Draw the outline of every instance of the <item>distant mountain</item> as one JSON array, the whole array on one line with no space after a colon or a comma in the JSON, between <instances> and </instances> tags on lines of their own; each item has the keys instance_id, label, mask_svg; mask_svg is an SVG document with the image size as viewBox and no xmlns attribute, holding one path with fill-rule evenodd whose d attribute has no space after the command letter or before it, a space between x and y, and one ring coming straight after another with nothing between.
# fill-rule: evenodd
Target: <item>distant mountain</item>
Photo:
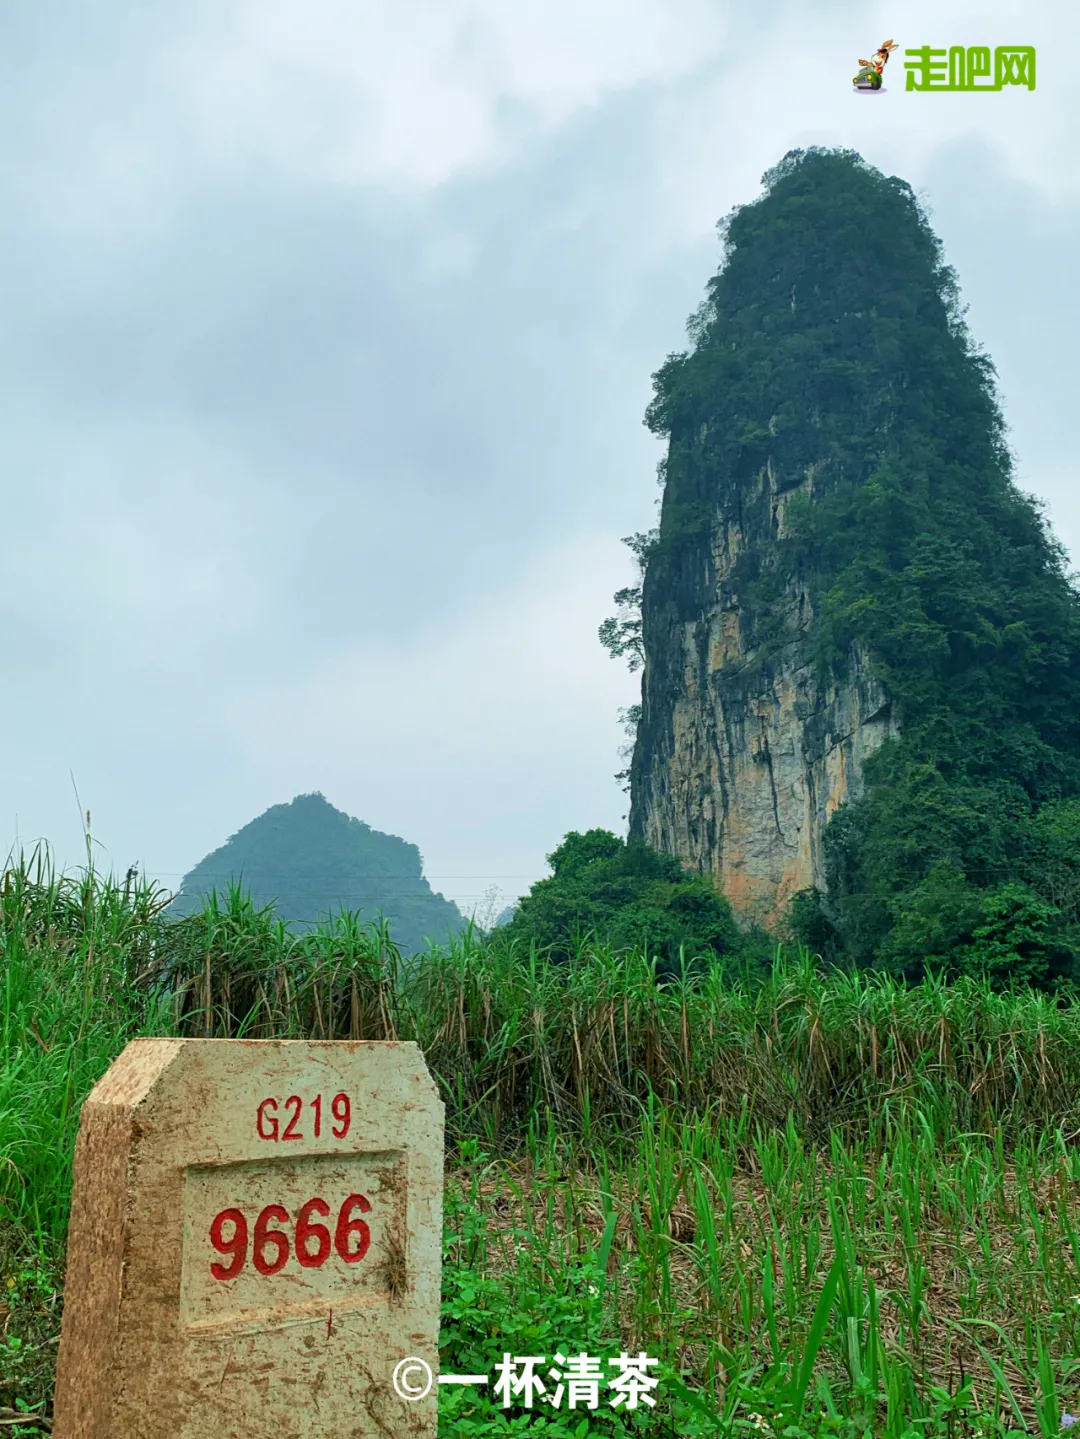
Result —
<instances>
[{"instance_id":1,"label":"distant mountain","mask_svg":"<svg viewBox=\"0 0 1080 1439\"><path fill-rule=\"evenodd\" d=\"M382 833L334 808L320 793L297 796L291 803L273 806L200 861L185 878L168 912L179 917L196 912L213 889L223 896L232 881L243 886L259 908L273 902L277 915L299 930L340 909L359 911L370 921L384 913L395 941L406 955L425 949L427 938L444 943L450 933L461 931L465 922L456 905L432 890L423 875L419 849L398 837Z\"/></svg>"}]
</instances>

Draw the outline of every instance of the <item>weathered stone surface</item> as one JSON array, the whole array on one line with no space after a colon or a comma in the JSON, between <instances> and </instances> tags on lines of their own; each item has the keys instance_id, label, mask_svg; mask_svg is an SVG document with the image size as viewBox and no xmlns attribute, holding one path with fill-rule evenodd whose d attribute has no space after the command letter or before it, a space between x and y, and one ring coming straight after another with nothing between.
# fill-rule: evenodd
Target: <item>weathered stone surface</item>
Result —
<instances>
[{"instance_id":1,"label":"weathered stone surface","mask_svg":"<svg viewBox=\"0 0 1080 1439\"><path fill-rule=\"evenodd\" d=\"M736 574L738 557L754 550L764 559L784 532L784 510L797 489L812 490L812 471L802 485L781 492L768 468L732 504L718 505L699 570L647 581L643 713L633 765L631 831L661 850L680 855L693 869L712 876L742 917L773 926L798 890L825 887L822 834L837 806L861 793L863 764L888 735L899 733L896 711L859 648L853 649L843 682L818 682L804 642L815 617L809 591L796 574L789 577L782 607L787 639L775 640L777 615L757 615L744 604Z\"/></svg>"},{"instance_id":2,"label":"weathered stone surface","mask_svg":"<svg viewBox=\"0 0 1080 1439\"><path fill-rule=\"evenodd\" d=\"M57 1439L355 1439L436 1433L436 1399L407 1404L392 1392L391 1371L404 1356L420 1356L437 1371L444 1111L417 1046L405 1043L143 1040L130 1045L86 1099L78 1142L54 1429Z\"/></svg>"}]
</instances>

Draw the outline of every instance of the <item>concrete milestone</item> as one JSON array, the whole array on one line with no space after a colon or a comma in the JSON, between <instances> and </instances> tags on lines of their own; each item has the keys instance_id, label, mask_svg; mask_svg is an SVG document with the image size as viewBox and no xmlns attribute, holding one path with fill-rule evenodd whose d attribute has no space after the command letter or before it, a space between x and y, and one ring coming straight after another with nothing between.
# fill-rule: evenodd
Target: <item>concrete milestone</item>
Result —
<instances>
[{"instance_id":1,"label":"concrete milestone","mask_svg":"<svg viewBox=\"0 0 1080 1439\"><path fill-rule=\"evenodd\" d=\"M411 1043L194 1040L139 1040L131 1043L86 1099L77 1146L54 1426L54 1439L371 1439L402 1435L436 1437L436 1388L418 1403L399 1399L391 1382L396 1363L414 1355L438 1371L444 1110L418 1047Z\"/></svg>"}]
</instances>

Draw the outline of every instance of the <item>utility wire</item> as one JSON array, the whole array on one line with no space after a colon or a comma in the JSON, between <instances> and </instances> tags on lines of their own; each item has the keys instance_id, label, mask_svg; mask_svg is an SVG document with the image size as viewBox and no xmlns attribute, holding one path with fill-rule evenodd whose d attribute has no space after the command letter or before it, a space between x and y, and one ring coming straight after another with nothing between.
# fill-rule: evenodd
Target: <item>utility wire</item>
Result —
<instances>
[{"instance_id":1,"label":"utility wire","mask_svg":"<svg viewBox=\"0 0 1080 1439\"><path fill-rule=\"evenodd\" d=\"M350 873L350 878L363 880L388 879L464 880L498 879L530 879L534 877L528 874L506 875L463 875L423 874L419 876L412 874L354 874ZM195 872L194 870L181 872L153 871L142 871L150 877L184 877ZM296 878L296 871L292 870L269 874L261 870L257 871L261 878ZM211 878L229 878L236 875L237 870L223 871L207 876Z\"/></svg>"}]
</instances>

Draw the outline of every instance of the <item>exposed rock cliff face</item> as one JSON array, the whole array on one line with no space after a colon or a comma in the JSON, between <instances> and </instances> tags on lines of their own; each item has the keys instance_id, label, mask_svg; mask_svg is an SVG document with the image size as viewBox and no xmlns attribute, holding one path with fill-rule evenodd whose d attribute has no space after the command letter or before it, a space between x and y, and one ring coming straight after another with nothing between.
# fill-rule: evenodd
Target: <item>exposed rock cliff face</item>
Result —
<instances>
[{"instance_id":1,"label":"exposed rock cliff face","mask_svg":"<svg viewBox=\"0 0 1080 1439\"><path fill-rule=\"evenodd\" d=\"M1036 504L1018 489L990 362L966 331L956 280L911 188L846 151L793 151L765 176L763 195L728 218L723 262L689 328L690 348L660 366L646 423L667 441L659 534L630 540L645 565L642 587L616 596L626 613L600 628L608 648L644 660L642 703L631 770L631 833L714 878L743 917L773 923L801 889L825 890L821 904L800 906L798 930L854 964L881 965L914 979L942 959L1009 972L1062 974L1063 954L1080 955L1080 907L1072 881L1047 880L1054 844L1073 873L1080 775L1080 594ZM1033 923L1056 935L1031 958Z\"/></svg>"},{"instance_id":2,"label":"exposed rock cliff face","mask_svg":"<svg viewBox=\"0 0 1080 1439\"><path fill-rule=\"evenodd\" d=\"M775 492L775 477L766 470L733 510L717 513L700 582L700 612L680 617L678 602L659 599L651 611L643 691L644 720L635 759L631 831L661 850L679 854L700 872L711 874L741 916L770 925L780 918L795 892L809 888L825 889L822 836L837 806L860 793L864 761L899 724L888 695L871 673L866 655L855 645L843 681L818 676L805 642L814 617L808 588L793 575L782 602L791 638L778 642L763 633L758 615L739 601L738 559L765 561L783 534L783 513L789 494ZM776 611L766 617L774 631Z\"/></svg>"},{"instance_id":3,"label":"exposed rock cliff face","mask_svg":"<svg viewBox=\"0 0 1080 1439\"><path fill-rule=\"evenodd\" d=\"M711 874L744 917L772 923L801 888L825 888L823 833L836 807L860 793L865 761L900 724L857 633L844 637L827 665L813 662L810 638L818 621L814 558L784 541L799 525L793 501L806 513L831 489L863 485L873 475L913 392L907 339L931 303L939 330L947 332L945 310L927 276L918 275L887 317L881 303L899 263L859 217L892 203L903 218L913 206L902 181L887 181L871 201L867 166L813 156L782 162L762 200L743 208L729 230L726 261L692 327L693 351L671 358L659 375L650 425L670 437L659 547L649 561L643 587L642 635L645 658L641 717L631 774L631 833Z\"/></svg>"}]
</instances>

